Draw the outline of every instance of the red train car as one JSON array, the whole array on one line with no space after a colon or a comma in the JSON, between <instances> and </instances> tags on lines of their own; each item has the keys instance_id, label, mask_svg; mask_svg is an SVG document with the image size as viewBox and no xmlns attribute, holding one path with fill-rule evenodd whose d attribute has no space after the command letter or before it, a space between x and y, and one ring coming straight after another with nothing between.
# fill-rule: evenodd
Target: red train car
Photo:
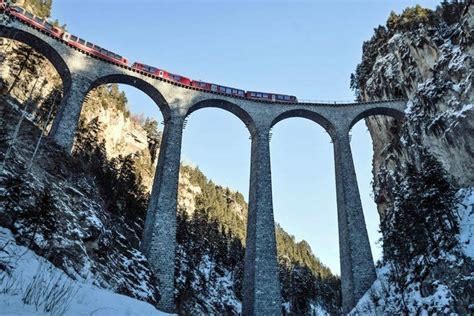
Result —
<instances>
[{"instance_id":1,"label":"red train car","mask_svg":"<svg viewBox=\"0 0 474 316\"><path fill-rule=\"evenodd\" d=\"M160 69L159 69L155 67L140 63L135 62L131 67L135 69L144 72L154 75L158 77L160 76Z\"/></svg>"},{"instance_id":2,"label":"red train car","mask_svg":"<svg viewBox=\"0 0 474 316\"><path fill-rule=\"evenodd\" d=\"M277 94L261 92L248 91L245 95L247 98L252 99L271 101L285 102L288 103L296 103L298 102L296 97L294 96Z\"/></svg>"},{"instance_id":3,"label":"red train car","mask_svg":"<svg viewBox=\"0 0 474 316\"><path fill-rule=\"evenodd\" d=\"M191 86L191 79L188 78L180 75L170 73L164 70L160 70L159 77L160 77L177 82L181 83L188 86Z\"/></svg>"},{"instance_id":4,"label":"red train car","mask_svg":"<svg viewBox=\"0 0 474 316\"><path fill-rule=\"evenodd\" d=\"M184 85L191 86L191 79L188 78L183 76L167 72L167 71L155 67L140 63L133 63L132 67L140 71L146 72L155 76L173 81L178 82Z\"/></svg>"},{"instance_id":5,"label":"red train car","mask_svg":"<svg viewBox=\"0 0 474 316\"><path fill-rule=\"evenodd\" d=\"M71 45L83 51L90 53L90 54L114 63L120 64L128 67L128 59L124 57L113 52L107 50L101 47L76 36L68 33L64 33L63 39Z\"/></svg>"},{"instance_id":6,"label":"red train car","mask_svg":"<svg viewBox=\"0 0 474 316\"><path fill-rule=\"evenodd\" d=\"M219 85L214 84L200 81L194 81L194 79L191 83L191 86L201 89L209 91L222 93L232 95L243 97L245 96L245 91L243 90L238 89Z\"/></svg>"},{"instance_id":7,"label":"red train car","mask_svg":"<svg viewBox=\"0 0 474 316\"><path fill-rule=\"evenodd\" d=\"M60 39L63 35L64 31L60 28L55 26L51 23L43 19L38 17L27 11L21 7L17 6L11 6L6 9L9 13L24 22L30 25L46 32ZM3 2L5 7L7 5Z\"/></svg>"}]
</instances>

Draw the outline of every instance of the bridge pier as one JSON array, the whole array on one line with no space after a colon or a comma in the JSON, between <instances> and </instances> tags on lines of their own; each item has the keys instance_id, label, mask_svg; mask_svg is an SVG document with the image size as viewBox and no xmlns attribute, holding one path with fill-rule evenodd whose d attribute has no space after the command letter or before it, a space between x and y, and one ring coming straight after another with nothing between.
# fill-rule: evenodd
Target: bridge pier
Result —
<instances>
[{"instance_id":1,"label":"bridge pier","mask_svg":"<svg viewBox=\"0 0 474 316\"><path fill-rule=\"evenodd\" d=\"M334 149L336 182L339 238L342 296L343 312L347 313L354 307L357 302L371 286L376 279L376 275L362 207L350 145L348 132L338 132L334 141Z\"/></svg>"},{"instance_id":2,"label":"bridge pier","mask_svg":"<svg viewBox=\"0 0 474 316\"><path fill-rule=\"evenodd\" d=\"M161 147L148 208L141 248L148 260L155 275L159 281L161 297L159 304L159 308L166 312L175 312L176 309L174 297L174 293L176 237L176 223L177 201L181 148L184 118L177 116L171 116L165 123Z\"/></svg>"},{"instance_id":3,"label":"bridge pier","mask_svg":"<svg viewBox=\"0 0 474 316\"><path fill-rule=\"evenodd\" d=\"M75 75L72 77L71 84L68 90L64 91L64 95L57 114L53 122L49 136L61 147L69 154L72 150L82 108L85 98L91 86L91 82L86 78Z\"/></svg>"},{"instance_id":4,"label":"bridge pier","mask_svg":"<svg viewBox=\"0 0 474 316\"><path fill-rule=\"evenodd\" d=\"M273 213L270 156L269 139L269 129L255 131L252 136L251 155L251 165L248 216L245 261L245 268L243 284L243 315L281 315L281 295L277 254L274 217Z\"/></svg>"}]
</instances>

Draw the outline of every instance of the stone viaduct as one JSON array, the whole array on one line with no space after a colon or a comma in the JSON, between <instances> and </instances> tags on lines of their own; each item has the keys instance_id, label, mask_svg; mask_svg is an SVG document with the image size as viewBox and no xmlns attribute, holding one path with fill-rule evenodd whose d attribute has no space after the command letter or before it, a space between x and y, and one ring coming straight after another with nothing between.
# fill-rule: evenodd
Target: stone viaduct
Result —
<instances>
[{"instance_id":1,"label":"stone viaduct","mask_svg":"<svg viewBox=\"0 0 474 316\"><path fill-rule=\"evenodd\" d=\"M323 127L331 137L334 148L343 309L346 314L372 284L376 276L358 188L349 139L349 131L356 122L371 115L389 115L402 120L406 101L401 100L346 104L320 104L308 103L284 104L273 102L261 102L198 90L160 79L86 55L63 42L1 13L0 37L12 39L25 43L43 54L56 68L63 82L63 99L49 136L66 151L71 152L84 98L89 91L102 84L119 83L131 85L146 93L156 104L162 112L165 123L162 142L149 205L141 247L159 281L161 294L159 306L163 311L175 312L174 293L174 266L175 262L177 194L183 126L186 117L199 109L209 107L221 108L234 114L245 124L251 137L251 160L249 200L243 293L243 315L278 315L281 311L281 301L273 211L269 137L270 129L280 121L292 117L308 118Z\"/></svg>"}]
</instances>

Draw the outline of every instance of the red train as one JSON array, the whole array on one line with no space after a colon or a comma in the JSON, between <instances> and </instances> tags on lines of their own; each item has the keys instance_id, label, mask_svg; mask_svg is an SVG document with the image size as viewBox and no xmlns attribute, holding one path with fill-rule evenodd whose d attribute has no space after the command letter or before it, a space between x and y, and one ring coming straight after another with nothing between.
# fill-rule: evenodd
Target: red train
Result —
<instances>
[{"instance_id":1,"label":"red train","mask_svg":"<svg viewBox=\"0 0 474 316\"><path fill-rule=\"evenodd\" d=\"M90 54L106 60L111 62L126 66L128 66L128 59L124 57L113 52L107 50L101 47L69 33L64 32L62 39L71 45L77 48Z\"/></svg>"},{"instance_id":2,"label":"red train","mask_svg":"<svg viewBox=\"0 0 474 316\"><path fill-rule=\"evenodd\" d=\"M297 98L294 96L278 94L270 93L258 92L248 91L245 96L250 99L264 100L271 101L275 102L276 101L280 102L295 103L297 102Z\"/></svg>"},{"instance_id":3,"label":"red train","mask_svg":"<svg viewBox=\"0 0 474 316\"><path fill-rule=\"evenodd\" d=\"M238 89L230 87L223 86L211 83L204 82L200 81L195 81L193 80L190 86L200 89L208 91L221 93L226 94L228 94L241 97L245 97L245 91L243 90Z\"/></svg>"},{"instance_id":4,"label":"red train","mask_svg":"<svg viewBox=\"0 0 474 316\"><path fill-rule=\"evenodd\" d=\"M6 0L0 0L0 12L5 12L25 23L66 42L70 45L84 52L99 58L119 65L129 67L128 59L120 55L110 51L76 36L64 31L63 29L54 25L47 20L38 17L19 6L15 5L9 5ZM177 74L174 74L162 69L136 62L131 67L137 71L147 73L155 77L169 80L187 86L202 90L256 100L290 103L298 103L298 99L294 96L261 92L247 91L211 83L194 80Z\"/></svg>"},{"instance_id":5,"label":"red train","mask_svg":"<svg viewBox=\"0 0 474 316\"><path fill-rule=\"evenodd\" d=\"M181 83L185 85L190 86L191 84L191 79L175 74L170 73L162 69L159 69L155 67L140 63L134 63L131 67L142 72L145 72L150 74L156 77L158 77L162 78Z\"/></svg>"},{"instance_id":6,"label":"red train","mask_svg":"<svg viewBox=\"0 0 474 316\"><path fill-rule=\"evenodd\" d=\"M44 19L38 17L21 7L16 5L8 6L5 0L0 0L0 7L9 14L26 23L57 38L65 41L69 44L85 52L105 60L123 65L128 67L128 60L125 58L117 54L102 48L92 43L86 41L74 35L68 33Z\"/></svg>"},{"instance_id":7,"label":"red train","mask_svg":"<svg viewBox=\"0 0 474 316\"><path fill-rule=\"evenodd\" d=\"M62 38L64 31L60 28L55 26L51 23L46 20L40 18L27 11L19 6L11 6L7 8L5 3L3 0L3 5L9 13L17 18L22 21L27 23L60 39Z\"/></svg>"}]
</instances>

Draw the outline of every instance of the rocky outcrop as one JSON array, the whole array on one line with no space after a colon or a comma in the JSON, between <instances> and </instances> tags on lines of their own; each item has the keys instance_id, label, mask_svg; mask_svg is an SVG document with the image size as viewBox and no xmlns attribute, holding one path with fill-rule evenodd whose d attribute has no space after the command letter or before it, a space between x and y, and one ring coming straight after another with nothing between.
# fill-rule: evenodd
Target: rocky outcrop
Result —
<instances>
[{"instance_id":1,"label":"rocky outcrop","mask_svg":"<svg viewBox=\"0 0 474 316\"><path fill-rule=\"evenodd\" d=\"M385 27L381 26L375 30L375 35L363 45L363 58L352 78L352 85L359 99L364 101L398 97L408 98L405 122L398 122L388 117L376 116L365 119L373 140L374 155L373 162L373 189L382 223L383 236L398 234L393 231L383 231L398 226L390 222L394 218L403 218L403 213L415 211L397 207L404 200L413 199L417 193L405 181L415 174L422 175L426 170L426 157L431 157L440 162L452 186L460 189L457 195L459 204L446 211L456 214L457 220L446 237L452 240L451 233L458 242L456 247L441 243L428 253L414 257L403 265L393 258L383 258L378 280L360 303L354 314L379 313L390 314L402 310L406 313L472 313L472 299L474 292L470 272L474 268L472 252L468 250L474 239L473 233L461 228L473 224L471 195L474 179L474 105L473 80L474 6L457 2L445 2L435 12L418 7L408 9L399 15L392 13ZM413 224L437 241L443 233L423 226L423 218ZM418 195L429 204L429 191ZM433 198L431 206L434 211L442 210L441 206L435 203ZM414 242L414 248L423 242L406 238L405 243ZM384 245L384 255L390 252L385 250L394 245ZM435 185L433 180L426 185Z\"/></svg>"},{"instance_id":2,"label":"rocky outcrop","mask_svg":"<svg viewBox=\"0 0 474 316\"><path fill-rule=\"evenodd\" d=\"M474 137L474 96L472 87L473 77L473 47L474 7L471 5L462 12L462 16L456 21L449 23L441 19L442 14L431 23L421 23L407 31L379 31L372 40L364 44L364 55L362 63L358 66L359 82L359 98L366 101L404 96L409 99L406 111L407 117L403 126L388 117L370 117L366 122L372 137L375 155L373 161L374 191L381 215L385 206L384 201L391 201L390 190L393 180L393 172L406 162L417 162L417 154L421 147L425 148L442 162L445 169L464 187L474 185Z\"/></svg>"}]
</instances>

